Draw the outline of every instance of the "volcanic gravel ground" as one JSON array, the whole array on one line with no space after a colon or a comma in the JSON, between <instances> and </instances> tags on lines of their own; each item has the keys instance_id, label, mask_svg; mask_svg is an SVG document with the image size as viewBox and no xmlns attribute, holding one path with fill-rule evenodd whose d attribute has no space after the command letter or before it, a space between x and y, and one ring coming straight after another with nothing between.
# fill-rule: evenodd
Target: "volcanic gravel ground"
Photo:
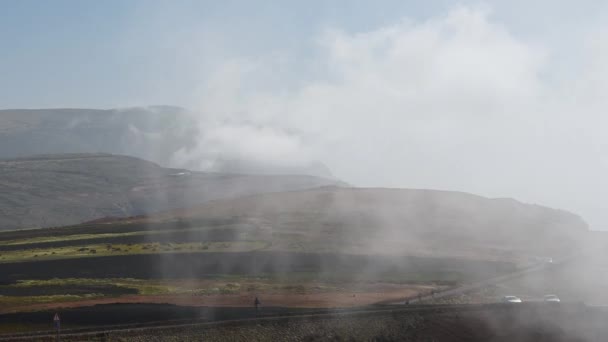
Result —
<instances>
[{"instance_id":1,"label":"volcanic gravel ground","mask_svg":"<svg viewBox=\"0 0 608 342\"><path fill-rule=\"evenodd\" d=\"M402 312L363 313L342 315L299 318L288 318L226 323L215 325L198 325L127 331L110 331L94 335L63 337L61 341L264 341L486 341L497 342L520 341L605 341L608 334L608 329L605 324L608 313L603 309L593 308L577 305L555 305L531 304L514 306L502 305L494 305L479 309L445 310ZM38 341L50 341L50 338L32 339Z\"/></svg>"}]
</instances>

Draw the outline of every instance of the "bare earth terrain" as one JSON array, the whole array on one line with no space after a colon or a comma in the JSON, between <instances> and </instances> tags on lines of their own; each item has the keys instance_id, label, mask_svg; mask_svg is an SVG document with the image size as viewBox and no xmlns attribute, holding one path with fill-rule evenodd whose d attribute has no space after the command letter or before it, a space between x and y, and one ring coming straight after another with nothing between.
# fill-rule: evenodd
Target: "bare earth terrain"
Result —
<instances>
[{"instance_id":1,"label":"bare earth terrain","mask_svg":"<svg viewBox=\"0 0 608 342\"><path fill-rule=\"evenodd\" d=\"M407 286L401 289L387 289L383 291L379 288L374 292L340 293L298 294L269 294L262 297L264 305L271 306L306 308L333 308L350 307L374 304L380 302L414 296L420 292L429 290L432 286L420 287ZM225 296L219 296L206 298L190 301L190 305L203 306L242 306L252 303L251 295ZM181 302L183 305L188 299Z\"/></svg>"},{"instance_id":2,"label":"bare earth terrain","mask_svg":"<svg viewBox=\"0 0 608 342\"><path fill-rule=\"evenodd\" d=\"M604 341L608 330L605 324L608 314L605 310L577 305L547 305L530 303L516 306L498 304L483 306L421 307L389 310L375 309L348 312L304 313L289 316L231 320L221 323L200 323L138 328L123 330L100 330L93 332L67 333L60 337L62 341L247 341L471 341L509 342L514 341L568 341L597 342ZM12 341L54 341L55 335L22 337L13 334Z\"/></svg>"},{"instance_id":3,"label":"bare earth terrain","mask_svg":"<svg viewBox=\"0 0 608 342\"><path fill-rule=\"evenodd\" d=\"M295 308L337 308L363 306L383 302L418 296L419 293L426 293L438 287L430 286L419 286L387 284L377 284L366 290L359 290L351 292L332 292L299 294L289 293L267 293L269 294L258 295L264 306ZM47 303L0 308L0 313L63 309L90 306L101 304L134 303L172 304L184 306L205 307L241 307L252 306L256 295L248 293L194 296L190 295L129 295L118 297L73 301L69 302Z\"/></svg>"}]
</instances>

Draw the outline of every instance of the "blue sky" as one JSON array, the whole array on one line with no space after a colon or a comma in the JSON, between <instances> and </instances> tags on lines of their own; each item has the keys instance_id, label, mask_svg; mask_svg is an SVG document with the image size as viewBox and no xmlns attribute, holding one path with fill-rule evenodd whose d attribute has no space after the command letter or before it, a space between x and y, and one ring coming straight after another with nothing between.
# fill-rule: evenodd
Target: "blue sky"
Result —
<instances>
[{"instance_id":1,"label":"blue sky","mask_svg":"<svg viewBox=\"0 0 608 342\"><path fill-rule=\"evenodd\" d=\"M2 0L0 4L0 76L0 107L92 106L97 107L120 106L163 102L180 105L187 105L188 100L175 94L192 85L187 68L181 68L179 59L185 56L172 54L173 44L187 44L184 39L201 40L214 39L214 51L209 55L236 56L240 55L253 56L275 50L286 50L299 53L305 58L309 45L321 29L335 26L355 31L372 29L378 26L400 20L403 15L427 16L446 7L439 5L422 7L406 1L390 1L381 6L359 1L350 1L346 7L340 2L312 1L308 2L234 1L87 1L67 0L47 1L25 0ZM149 85L161 82L169 83L167 88ZM205 52L196 58L205 59ZM170 42L174 35L178 43Z\"/></svg>"},{"instance_id":2,"label":"blue sky","mask_svg":"<svg viewBox=\"0 0 608 342\"><path fill-rule=\"evenodd\" d=\"M447 13L450 9L464 4L491 9L493 17L523 39L540 40L556 50L570 46L569 42L576 41L578 32L600 23L605 16L606 5L599 1L556 6L554 1L496 1L492 2L446 1L222 1L72 1L1 0L0 6L0 107L92 106L105 107L158 103L189 105L192 100L185 94L205 77L206 70L193 77L189 69L195 62L212 68L217 59L240 57L253 58L276 52L298 56L296 64L307 65L313 58L312 45L324 29L337 28L350 32L364 32L405 20L423 20ZM187 44L204 45L205 51L197 50L194 56L188 54ZM297 67L292 70L289 82L305 76L299 75ZM577 56L572 50L572 56L561 56L562 61Z\"/></svg>"},{"instance_id":3,"label":"blue sky","mask_svg":"<svg viewBox=\"0 0 608 342\"><path fill-rule=\"evenodd\" d=\"M105 108L160 104L186 106L196 115L201 134L197 146L183 151L175 157L175 166L204 163L219 156L294 164L317 159L327 164L337 176L354 185L458 190L494 197L507 197L571 210L582 215L595 229L608 229L608 215L602 204L608 200L607 116L608 66L608 1L559 2L554 0L436 1L75 1L0 0L0 108L81 107Z\"/></svg>"}]
</instances>

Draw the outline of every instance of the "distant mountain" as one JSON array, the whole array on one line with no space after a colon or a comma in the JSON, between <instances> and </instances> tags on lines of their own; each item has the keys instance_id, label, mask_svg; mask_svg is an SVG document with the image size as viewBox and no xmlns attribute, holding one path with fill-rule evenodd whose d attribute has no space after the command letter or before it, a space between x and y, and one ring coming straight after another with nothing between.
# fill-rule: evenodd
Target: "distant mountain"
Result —
<instances>
[{"instance_id":1,"label":"distant mountain","mask_svg":"<svg viewBox=\"0 0 608 342\"><path fill-rule=\"evenodd\" d=\"M330 185L344 185L338 181L309 176L265 175L247 175L193 172L185 170L163 168L154 163L131 157L103 154L62 154L4 160L0 160L0 230L68 225L108 217L125 217L146 214L165 210L195 206L213 200L232 198L259 193L298 190Z\"/></svg>"},{"instance_id":2,"label":"distant mountain","mask_svg":"<svg viewBox=\"0 0 608 342\"><path fill-rule=\"evenodd\" d=\"M153 106L132 108L102 110L92 109L18 109L0 110L0 159L23 157L42 154L75 153L107 153L129 155L153 161L162 165L168 165L171 157L178 149L193 145L197 134L196 127L183 108L168 106Z\"/></svg>"},{"instance_id":3,"label":"distant mountain","mask_svg":"<svg viewBox=\"0 0 608 342\"><path fill-rule=\"evenodd\" d=\"M25 157L33 155L69 153L106 153L133 156L154 162L164 166L171 166L171 162L176 152L194 147L201 134L198 124L189 111L180 107L168 106L151 106L107 110L75 108L41 109L14 109L0 110L0 159ZM275 175L280 174L289 175L293 174L317 176L331 178L331 173L326 166L318 162L310 163L295 167L247 160L228 159L220 155L210 171L214 172ZM200 165L200 161L190 160L193 167Z\"/></svg>"}]
</instances>

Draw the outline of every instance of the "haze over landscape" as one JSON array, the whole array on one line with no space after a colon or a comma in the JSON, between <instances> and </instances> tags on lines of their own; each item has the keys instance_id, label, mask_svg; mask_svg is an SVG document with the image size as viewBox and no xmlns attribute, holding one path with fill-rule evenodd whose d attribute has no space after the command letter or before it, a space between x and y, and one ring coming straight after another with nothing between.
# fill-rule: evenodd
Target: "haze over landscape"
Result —
<instances>
[{"instance_id":1,"label":"haze over landscape","mask_svg":"<svg viewBox=\"0 0 608 342\"><path fill-rule=\"evenodd\" d=\"M31 1L7 4L2 12L3 59L0 84L0 102L4 108L117 108L158 104L178 105L192 112L201 134L174 157L172 166L206 169L217 158L233 159L248 158L292 164L319 160L339 178L352 185L457 190L493 197L509 197L573 211L583 216L594 230L608 226L608 218L601 204L608 189L602 180L607 166L602 148L606 144L603 90L606 86L606 4L596 1L557 5L550 1L440 2L427 3L389 1L379 5L358 1L345 8L323 2L277 6L272 3L209 6L204 2L117 2L92 6L62 0L52 6L34 6ZM41 36L36 34L44 27L57 27Z\"/></svg>"},{"instance_id":2,"label":"haze over landscape","mask_svg":"<svg viewBox=\"0 0 608 342\"><path fill-rule=\"evenodd\" d=\"M97 3L66 0L52 2L0 0L0 341L31 340L100 341L230 340L517 341L602 341L608 334L608 249L607 173L608 43L608 5L597 0L561 5L551 1L413 1L289 2L111 0Z\"/></svg>"}]
</instances>

